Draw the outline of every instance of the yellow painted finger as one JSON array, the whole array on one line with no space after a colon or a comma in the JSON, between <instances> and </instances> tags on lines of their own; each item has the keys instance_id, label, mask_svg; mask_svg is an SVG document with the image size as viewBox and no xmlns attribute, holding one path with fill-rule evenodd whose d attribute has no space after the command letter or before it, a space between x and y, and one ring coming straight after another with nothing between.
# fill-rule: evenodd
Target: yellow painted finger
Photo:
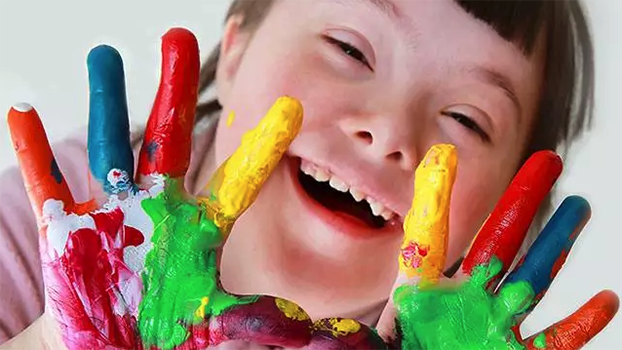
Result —
<instances>
[{"instance_id":1,"label":"yellow painted finger","mask_svg":"<svg viewBox=\"0 0 622 350\"><path fill-rule=\"evenodd\" d=\"M412 205L404 221L404 237L399 258L399 268L410 279L417 277L421 280L419 284L433 284L438 281L443 271L448 241L449 213L451 193L457 170L457 151L453 145L439 144L432 147L418 167L415 176L415 190Z\"/></svg>"},{"instance_id":2,"label":"yellow painted finger","mask_svg":"<svg viewBox=\"0 0 622 350\"><path fill-rule=\"evenodd\" d=\"M280 97L255 128L244 135L240 145L233 155L219 168L208 185L210 196L201 200L206 204L213 221L226 236L234 222L255 200L261 188L279 162L291 143L297 135L302 124L303 116L303 108L299 101L290 97Z\"/></svg>"}]
</instances>

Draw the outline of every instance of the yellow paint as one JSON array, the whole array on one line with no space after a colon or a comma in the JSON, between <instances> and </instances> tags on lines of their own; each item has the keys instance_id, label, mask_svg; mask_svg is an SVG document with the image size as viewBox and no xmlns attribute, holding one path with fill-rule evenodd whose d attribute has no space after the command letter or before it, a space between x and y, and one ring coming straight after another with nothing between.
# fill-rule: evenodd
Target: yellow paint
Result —
<instances>
[{"instance_id":1,"label":"yellow paint","mask_svg":"<svg viewBox=\"0 0 622 350\"><path fill-rule=\"evenodd\" d=\"M280 311L287 317L294 320L301 321L308 320L309 318L308 314L301 308L296 304L290 301L283 299L279 298L275 298L275 302Z\"/></svg>"},{"instance_id":2,"label":"yellow paint","mask_svg":"<svg viewBox=\"0 0 622 350\"><path fill-rule=\"evenodd\" d=\"M201 304L197 309L195 312L195 316L199 318L204 318L205 316L205 309L209 302L209 298L206 296L201 298Z\"/></svg>"},{"instance_id":3,"label":"yellow paint","mask_svg":"<svg viewBox=\"0 0 622 350\"><path fill-rule=\"evenodd\" d=\"M216 172L208 186L212 197L200 199L206 206L211 218L224 235L228 235L234 221L250 206L257 196L262 186L275 168L293 140L297 135L302 124L303 114L303 108L299 101L290 97L280 97L265 116L254 129L246 133L242 138L241 144L235 152Z\"/></svg>"},{"instance_id":4,"label":"yellow paint","mask_svg":"<svg viewBox=\"0 0 622 350\"><path fill-rule=\"evenodd\" d=\"M451 193L457 170L457 153L454 145L440 144L432 147L418 167L415 176L415 190L411 208L405 219L404 226L405 231L402 249L406 248L413 242L427 249L427 254L421 257L419 268L413 268L400 254L399 259L400 270L404 272L409 278L418 277L422 279L420 283L436 283L443 272L448 240L449 210Z\"/></svg>"},{"instance_id":5,"label":"yellow paint","mask_svg":"<svg viewBox=\"0 0 622 350\"><path fill-rule=\"evenodd\" d=\"M232 125L232 124L235 118L235 113L232 111L231 111L228 116L226 124L228 128L229 127Z\"/></svg>"},{"instance_id":6,"label":"yellow paint","mask_svg":"<svg viewBox=\"0 0 622 350\"><path fill-rule=\"evenodd\" d=\"M313 328L317 331L327 331L331 332L334 337L343 337L358 332L361 328L360 323L355 320L351 319L331 318L327 320L320 320L314 323ZM328 324L325 323L328 322Z\"/></svg>"}]
</instances>

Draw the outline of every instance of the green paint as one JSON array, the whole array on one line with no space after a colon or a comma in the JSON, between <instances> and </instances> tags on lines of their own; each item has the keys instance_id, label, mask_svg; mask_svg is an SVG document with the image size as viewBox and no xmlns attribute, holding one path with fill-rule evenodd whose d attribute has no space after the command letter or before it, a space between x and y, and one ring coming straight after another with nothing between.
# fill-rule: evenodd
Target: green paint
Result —
<instances>
[{"instance_id":1,"label":"green paint","mask_svg":"<svg viewBox=\"0 0 622 350\"><path fill-rule=\"evenodd\" d=\"M546 335L543 333L541 333L534 339L533 344L536 348L541 349L547 348L546 347Z\"/></svg>"},{"instance_id":2,"label":"green paint","mask_svg":"<svg viewBox=\"0 0 622 350\"><path fill-rule=\"evenodd\" d=\"M218 281L215 249L221 246L224 240L220 232L213 222L207 217L205 208L194 200L185 198L178 181L167 179L164 191L154 198L143 200L142 207L154 223L154 231L152 239L153 247L146 257L143 278L143 298L139 307L138 327L146 349L153 345L163 349L171 349L183 343L189 337L188 326L200 323L211 316L220 314L225 310L236 305L254 302L257 297L247 297L239 298L228 294L218 288ZM202 317L196 314L205 297L209 298Z\"/></svg>"},{"instance_id":3,"label":"green paint","mask_svg":"<svg viewBox=\"0 0 622 350\"><path fill-rule=\"evenodd\" d=\"M517 339L511 329L515 324L515 316L526 310L535 296L532 288L527 282L521 281L505 285L496 297L486 290L487 283L501 271L502 263L494 257L488 266L477 266L470 279L458 285L440 285L425 287L409 285L402 286L395 291L394 298L398 312L398 320L403 334L402 349L467 350L494 350L525 349L524 345Z\"/></svg>"}]
</instances>

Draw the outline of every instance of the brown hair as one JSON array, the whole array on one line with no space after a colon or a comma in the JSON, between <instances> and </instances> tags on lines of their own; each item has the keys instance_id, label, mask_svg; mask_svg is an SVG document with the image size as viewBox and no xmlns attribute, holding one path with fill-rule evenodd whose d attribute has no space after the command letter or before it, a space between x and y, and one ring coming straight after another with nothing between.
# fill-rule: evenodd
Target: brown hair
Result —
<instances>
[{"instance_id":1,"label":"brown hair","mask_svg":"<svg viewBox=\"0 0 622 350\"><path fill-rule=\"evenodd\" d=\"M528 147L524 156L525 161L535 151L546 149L559 151L560 148L566 151L572 143L590 126L593 115L594 95L594 64L592 40L584 10L578 0L527 0L454 0L468 13L491 26L504 38L515 43L527 55L532 55L539 34L545 32L545 70L543 80L543 93L536 120ZM259 26L276 0L233 0L226 18L237 15L242 19L241 28L251 32ZM201 67L199 93L204 96L214 82L220 48L218 44ZM208 100L197 105L197 121L214 116L221 108L217 100ZM540 227L543 221L543 216L551 209L551 203L549 198L540 209L540 213L534 221L534 227Z\"/></svg>"}]
</instances>

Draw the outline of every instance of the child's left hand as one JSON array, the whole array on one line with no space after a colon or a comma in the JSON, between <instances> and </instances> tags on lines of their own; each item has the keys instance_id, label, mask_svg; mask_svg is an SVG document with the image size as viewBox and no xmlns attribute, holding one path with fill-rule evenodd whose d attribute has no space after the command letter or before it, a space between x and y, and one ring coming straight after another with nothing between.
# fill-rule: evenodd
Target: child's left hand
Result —
<instances>
[{"instance_id":1,"label":"child's left hand","mask_svg":"<svg viewBox=\"0 0 622 350\"><path fill-rule=\"evenodd\" d=\"M436 350L471 349L526 349L575 350L580 348L604 328L617 312L618 298L612 291L602 291L569 317L538 334L527 338L521 336L519 328L522 321L541 299L564 262L574 242L591 215L589 205L582 197L570 196L563 202L526 255L499 287L499 283L513 262L541 202L545 197L561 172L561 160L553 152L540 152L533 155L519 172L474 241L457 277L450 280L440 280L444 268L448 229L449 201L455 176L457 159L455 149L448 145L439 145L432 148L417 170L413 205L405 222L405 236L399 260L400 272L392 300L381 317L378 327L379 334L405 349L432 349Z\"/></svg>"}]
</instances>

